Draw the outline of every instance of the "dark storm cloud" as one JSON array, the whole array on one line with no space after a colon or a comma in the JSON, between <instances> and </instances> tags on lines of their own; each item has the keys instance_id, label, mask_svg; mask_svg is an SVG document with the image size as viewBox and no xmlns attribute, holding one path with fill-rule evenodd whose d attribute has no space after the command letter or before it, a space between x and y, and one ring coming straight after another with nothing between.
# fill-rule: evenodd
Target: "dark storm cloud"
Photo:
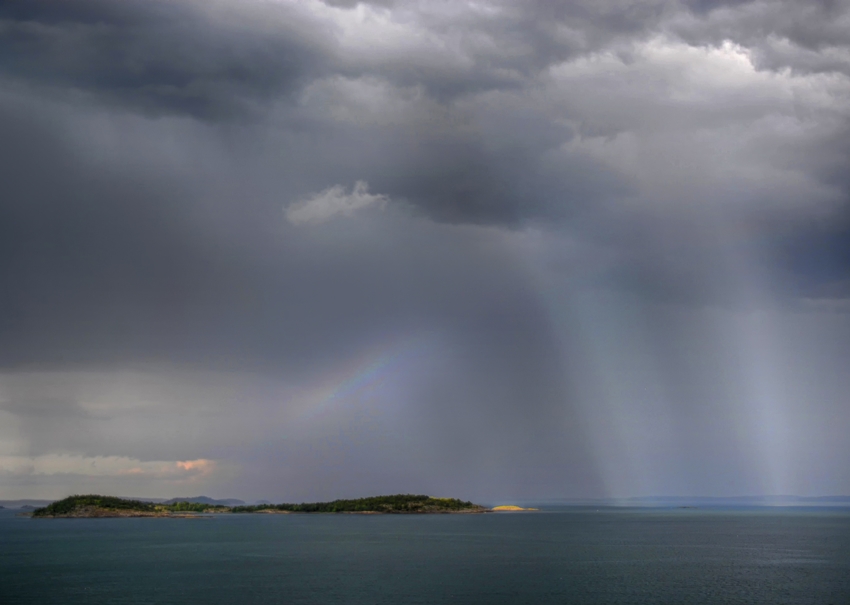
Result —
<instances>
[{"instance_id":1,"label":"dark storm cloud","mask_svg":"<svg viewBox=\"0 0 850 605\"><path fill-rule=\"evenodd\" d=\"M324 69L331 40L327 32L284 5L259 7L256 14L243 14L225 7L209 10L201 3L192 2L84 0L80 2L9 2L0 9L0 69L7 76L51 87L70 88L89 92L108 102L119 103L150 114L179 113L206 119L220 119L251 111L253 104L289 95Z\"/></svg>"},{"instance_id":2,"label":"dark storm cloud","mask_svg":"<svg viewBox=\"0 0 850 605\"><path fill-rule=\"evenodd\" d=\"M155 114L165 112L182 113L206 119L222 119L261 108L267 102L296 95L308 82L337 73L350 77L375 76L402 86L421 86L436 97L448 100L459 95L497 89L522 87L553 64L650 34L685 8L666 2L573 2L491 3L482 10L451 10L451 4L436 3L431 10L416 3L369 3L380 8L391 8L404 16L399 23L411 26L411 38L422 32L444 38L446 45L412 42L400 55L342 51L337 40L341 28L287 3L234 6L193 2L87 0L65 3L36 1L6 3L0 10L0 47L3 51L0 69L8 76L45 85L87 91L105 100ZM730 36L720 23L706 32L707 37ZM359 3L328 3L352 10ZM730 33L735 40L748 33L744 30ZM699 12L709 11L703 2L693 7ZM822 39L811 32L801 40ZM739 3L713 3L710 9Z\"/></svg>"},{"instance_id":3,"label":"dark storm cloud","mask_svg":"<svg viewBox=\"0 0 850 605\"><path fill-rule=\"evenodd\" d=\"M405 125L340 125L309 106L283 110L283 123L314 132L318 140L300 161L294 143L283 144L288 161L310 166L322 161L322 171L294 186L301 193L365 177L375 190L411 203L438 221L519 225L528 220L575 220L584 225L607 220L597 210L638 191L633 177L588 154L562 147L595 130L613 137L664 115L661 108L618 124L609 119L589 120L582 107L569 104L554 117L538 111L550 98L559 102L564 92L542 90L537 99L522 94L548 66L622 42L627 43L667 28L695 43L719 42L726 37L757 49L774 33L802 49L841 48L842 4L824 3L796 9L764 2L628 3L537 3L519 8L509 4L494 4L495 13L425 11L416 4L377 5L407 15L402 21L417 31L435 32L442 27L456 54L468 62L429 62L429 46L414 47L399 56L341 52L333 28L316 17L281 6L209 9L198 3L121 2L7 3L2 10L3 71L12 81L87 91L114 104L145 112L183 114L215 120L243 113L253 105L299 96L310 83L327 82L333 74L356 81L364 75L388 82L390 98L411 86L421 86L444 106L442 127L427 119ZM102 284L102 307L135 315L133 305L162 304L174 309L157 321L186 324L182 305L196 299L221 300L216 288L254 259L208 262L192 240L181 233L180 210L205 195L183 182L102 174L89 177L39 124L10 116L6 141L21 141L5 147L11 200L23 195L34 202L4 205L7 257L26 264L7 270L14 276L42 275L44 283L67 283L70 292L94 292ZM712 234L689 236L687 223L655 218L650 211L610 236L636 264L636 280L658 271L658 286L692 281L696 299L710 272L693 271L713 246ZM811 172L847 192L842 169L848 152L839 148L811 166ZM124 283L133 303L112 304L116 283ZM29 303L8 294L11 316L20 317ZM75 266L98 278L72 279ZM798 166L803 149L782 161ZM669 257L679 259L682 269L664 266ZM46 167L50 180L34 177ZM585 92L579 87L569 95L580 99ZM155 251L149 248L150 237L159 242ZM96 309L95 303L69 306ZM717 290L729 291L722 279Z\"/></svg>"},{"instance_id":4,"label":"dark storm cloud","mask_svg":"<svg viewBox=\"0 0 850 605\"><path fill-rule=\"evenodd\" d=\"M445 254L435 256L429 249L438 232L432 228L370 240L370 227L351 230L351 225L330 225L306 232L280 232L284 222L278 198L251 202L254 190L242 188L243 202L216 217L219 192L181 180L167 171L150 176L86 162L54 130L34 120L31 111L18 104L0 119L4 140L17 144L3 147L3 172L6 194L2 211L2 320L3 363L142 361L167 357L176 361L283 360L300 365L328 354L327 348L394 330L399 325L437 315L461 322L485 310L497 324L510 309L535 303L522 299L522 276L505 274L504 257L496 245L478 255L474 246L495 238L486 232L470 233L469 242L445 237ZM256 231L271 216L280 221L280 228ZM397 230L391 215L387 217L386 227Z\"/></svg>"},{"instance_id":5,"label":"dark storm cloud","mask_svg":"<svg viewBox=\"0 0 850 605\"><path fill-rule=\"evenodd\" d=\"M790 234L786 234L773 243L775 254L774 259L781 273L778 277L785 278L798 296L808 299L850 299L850 221L845 220L821 224L816 224L805 227L800 227Z\"/></svg>"},{"instance_id":6,"label":"dark storm cloud","mask_svg":"<svg viewBox=\"0 0 850 605\"><path fill-rule=\"evenodd\" d=\"M170 476L176 460L242 468L237 478L214 475L237 496L310 498L420 489L473 495L623 495L683 491L742 492L768 474L759 489L797 489L779 454L797 453L796 473L832 448L844 452L841 361L846 358L847 212L846 5L839 3L610 1L601 2L375 3L15 2L0 6L0 468L18 468L22 456L42 457L32 468L74 472L107 455L116 474L143 463L146 476ZM351 395L339 391L384 366L381 386ZM410 358L395 353L408 342L420 343ZM837 478L822 485L847 486L844 470L834 469ZM298 215L286 210L321 204Z\"/></svg>"},{"instance_id":7,"label":"dark storm cloud","mask_svg":"<svg viewBox=\"0 0 850 605\"><path fill-rule=\"evenodd\" d=\"M498 133L489 141L487 135L449 134L435 140L425 133L415 150L403 149L403 141L388 141L389 148L398 146L399 152L378 169L371 180L375 187L398 198L408 199L431 218L443 222L517 226L528 220L538 218L561 220L571 217L604 198L628 192L632 186L628 177L592 158L567 152L562 153L564 163L556 168L546 164L543 157L547 152L559 153L558 146L574 137L568 128L551 127L544 133L545 120L507 113L498 117Z\"/></svg>"},{"instance_id":8,"label":"dark storm cloud","mask_svg":"<svg viewBox=\"0 0 850 605\"><path fill-rule=\"evenodd\" d=\"M430 45L414 46L398 56L340 52L334 37L335 28L284 6L251 6L248 10L206 9L198 3L93 2L65 3L13 3L2 9L2 73L14 81L88 93L100 100L150 114L183 114L214 121L267 110L267 103L294 98L310 83L336 74L346 78L375 77L401 87L419 87L446 103L462 95L502 89L516 90L551 64L603 44L613 36L633 32L641 19L591 5L574 9L541 3L522 9L501 5L498 19L473 14L452 16L410 13L414 29L444 31L451 48L441 50ZM594 200L597 189L622 189L624 179L590 158L576 157L569 167L556 173L537 164L540 155L573 136L569 128L552 129L547 120L510 111L490 117L503 123L501 138L509 144L486 140L468 128L458 133L432 136L427 123L420 125L414 152L397 133L364 131L355 135L383 148L381 163L396 157L395 167L358 166L352 178L367 178L396 197L410 200L431 216L444 221L511 224L536 215L570 215L568 200ZM333 132L325 148L363 144L342 138L338 125L328 124L326 115L306 122L294 108L289 117L295 128ZM579 19L575 27L594 31L592 40L559 39L558 26L571 18Z\"/></svg>"},{"instance_id":9,"label":"dark storm cloud","mask_svg":"<svg viewBox=\"0 0 850 605\"><path fill-rule=\"evenodd\" d=\"M688 41L697 44L717 44L727 39L752 49L758 66L763 69L775 70L790 69L798 73L835 72L850 73L850 31L848 27L848 3L842 0L823 0L803 3L781 0L749 0L741 2L697 2L692 4L701 17L693 20L683 19L675 21L671 29Z\"/></svg>"},{"instance_id":10,"label":"dark storm cloud","mask_svg":"<svg viewBox=\"0 0 850 605\"><path fill-rule=\"evenodd\" d=\"M3 349L6 362L120 357L157 358L166 350L177 359L227 349L261 357L322 355L325 341L376 330L372 313L399 318L427 315L437 302L421 301L404 279L388 290L381 271L409 274L431 285L445 272L414 251L409 262L426 264L411 272L401 262L370 270L389 244L364 249L362 257L332 258L334 246L313 248L299 264L279 256L305 243L279 243L279 234L249 235L275 207L331 185L366 178L374 191L408 202L427 216L443 222L520 226L530 221L558 221L612 251L619 260L595 281L680 303L746 297L748 272L736 272L737 254L720 255L725 237L714 213L673 216L649 199L626 212L617 200L641 195L634 175L569 144L599 134L612 137L668 120L670 111L639 98L632 111L616 113L593 101L591 87L619 86L626 104L634 85L614 78L599 85L598 75L562 90L541 74L548 66L620 43L639 41L665 27L708 43L729 36L746 44L791 26L771 3L538 3L522 7L494 3L495 13L423 11L417 4L393 3L413 31L444 31L461 63L429 61L427 44L398 55L342 52L336 38L341 26L324 24L314 15L279 6L209 9L198 3L7 3L2 9L3 71L10 82L87 91L115 106L150 114L183 114L214 122L282 98L301 99L274 115L290 133L268 143L282 163L259 156L259 167L239 166L238 154L225 154L194 174L129 166L108 170L85 162L62 129L69 118L22 108L39 89L23 88L17 101L8 101L3 117L5 197L2 226L4 338L16 346ZM811 294L843 280L847 269L837 246L822 246L818 236L762 235L758 226L753 236L762 258L775 265L778 287ZM344 87L324 106L303 92L313 86L335 87L334 78L370 86L387 97L381 102L410 104L395 121L356 117L342 123L330 116L349 101ZM846 146L840 137L818 156L822 136L787 146L773 163L797 167L808 160L807 172L846 194ZM831 24L844 14L838 4L811 7L815 18L788 40L815 49L840 42ZM760 217L770 210L769 191L747 211ZM678 121L718 122L686 107ZM413 84L431 94L419 101L404 96ZM772 17L769 32L757 29L753 14ZM329 302L346 290L349 304L343 312ZM325 311L322 320L302 315L303 306ZM218 207L223 213L201 225L197 218ZM226 163L238 185L215 174ZM241 196L239 210L228 209L227 195ZM459 85L448 98L440 92L455 78ZM692 193L684 186L673 195L687 199ZM513 73L506 81L487 74ZM226 144L249 149L237 139Z\"/></svg>"},{"instance_id":11,"label":"dark storm cloud","mask_svg":"<svg viewBox=\"0 0 850 605\"><path fill-rule=\"evenodd\" d=\"M100 344L108 357L111 340L120 348L121 343L108 337L122 316L139 319L150 313L161 317L162 324L179 319L181 294L188 285L193 266L203 281L203 267L182 242L171 234L170 218L164 212L169 200L165 190L174 183L156 185L144 178L117 179L106 171L86 169L48 126L18 106L0 116L0 129L7 144L3 146L4 203L0 207L3 292L0 305L5 319L2 323L5 361L38 358L46 344L53 361L67 359L60 342L73 343L78 352L97 350ZM155 310L160 305L173 310L162 314Z\"/></svg>"},{"instance_id":12,"label":"dark storm cloud","mask_svg":"<svg viewBox=\"0 0 850 605\"><path fill-rule=\"evenodd\" d=\"M129 1L86 0L72 3L40 2L11 2L0 9L0 47L3 58L0 68L8 76L49 86L71 88L89 92L104 100L154 114L165 112L182 113L206 119L221 119L251 111L256 105L293 95L312 80L337 73L353 77L373 75L403 86L421 86L437 97L450 99L464 93L518 86L553 63L602 45L616 35L632 33L643 26L645 11L613 11L594 4L557 6L545 1L522 7L495 6L502 14L495 19L473 13L443 15L414 6L393 5L406 13L416 29L430 30L450 41L448 48L432 44L413 45L399 55L349 54L339 48L334 37L340 30L288 4L254 4L242 10L220 4L211 7L199 2ZM558 27L571 20L582 34L573 40L560 34Z\"/></svg>"},{"instance_id":13,"label":"dark storm cloud","mask_svg":"<svg viewBox=\"0 0 850 605\"><path fill-rule=\"evenodd\" d=\"M578 210L634 191L630 177L586 154L557 151L577 135L615 135L667 117L663 107L630 119L589 120L580 106L559 108L556 123L539 109L567 94L581 100L584 90L547 90L550 67L609 50L626 62L634 61L635 43L666 31L695 44L721 44L726 38L750 48L758 59L776 39L787 41L790 59L803 61L810 51L826 61L825 46L844 53L847 41L840 24L847 13L838 2L802 6L763 2L669 3L659 2L493 3L473 11L459 5L400 3L374 5L397 17L401 47L389 53L355 40L353 49L344 49L345 15L337 22L288 5L209 6L193 2L89 2L75 3L10 3L2 12L3 73L17 81L87 92L102 100L153 114L169 113L218 120L251 114L260 117L285 98L290 105L280 117L292 127L324 137L316 152L323 158L352 146L377 148L374 156L346 158L345 179L325 172L313 189L363 178L395 197L408 200L437 220L515 225L531 218L572 219ZM419 89L443 107L442 128L426 120L412 128L363 126L348 134L326 114L313 112L307 91L335 80L386 82L389 97L401 97ZM556 170L547 166L544 156L561 153ZM379 40L383 29L365 32ZM344 4L348 14L357 4Z\"/></svg>"}]
</instances>

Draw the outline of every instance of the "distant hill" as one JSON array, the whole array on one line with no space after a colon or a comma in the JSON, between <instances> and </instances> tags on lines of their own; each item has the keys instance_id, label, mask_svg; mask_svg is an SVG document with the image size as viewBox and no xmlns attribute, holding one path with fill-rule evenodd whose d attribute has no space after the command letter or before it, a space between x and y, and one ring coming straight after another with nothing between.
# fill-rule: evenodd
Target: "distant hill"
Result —
<instances>
[{"instance_id":1,"label":"distant hill","mask_svg":"<svg viewBox=\"0 0 850 605\"><path fill-rule=\"evenodd\" d=\"M11 509L34 508L42 507L50 504L54 500L28 499L21 499L19 500L0 500L0 507Z\"/></svg>"},{"instance_id":2,"label":"distant hill","mask_svg":"<svg viewBox=\"0 0 850 605\"><path fill-rule=\"evenodd\" d=\"M183 497L173 498L162 502L162 504L170 505L179 502L184 502L204 504L228 506L228 507L237 506L242 506L246 504L244 501L237 499L215 499L204 496L199 496L195 497Z\"/></svg>"},{"instance_id":3,"label":"distant hill","mask_svg":"<svg viewBox=\"0 0 850 605\"><path fill-rule=\"evenodd\" d=\"M133 500L126 500L114 497L95 495L75 495L52 503L45 507L37 509L32 513L33 517L88 517L111 516L153 516L158 514L157 505L150 503Z\"/></svg>"}]
</instances>

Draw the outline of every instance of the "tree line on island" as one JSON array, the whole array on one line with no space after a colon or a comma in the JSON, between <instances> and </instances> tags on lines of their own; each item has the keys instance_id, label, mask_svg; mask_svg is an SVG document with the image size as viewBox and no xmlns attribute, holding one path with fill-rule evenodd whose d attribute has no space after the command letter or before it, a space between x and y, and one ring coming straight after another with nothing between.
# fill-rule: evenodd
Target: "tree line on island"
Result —
<instances>
[{"instance_id":1,"label":"tree line on island","mask_svg":"<svg viewBox=\"0 0 850 605\"><path fill-rule=\"evenodd\" d=\"M168 504L125 499L110 496L92 495L73 495L32 512L32 517L126 516L169 516L173 514L210 513L247 513L270 512L301 513L383 513L392 514L458 512L483 512L488 509L474 503L453 498L437 498L425 495L398 494L354 499L343 499L326 502L291 504L267 504L236 506L230 507L222 505L197 502L180 501Z\"/></svg>"},{"instance_id":2,"label":"tree line on island","mask_svg":"<svg viewBox=\"0 0 850 605\"><path fill-rule=\"evenodd\" d=\"M404 513L454 511L482 508L470 502L452 498L436 498L425 495L420 495L398 494L400 495L381 496L356 499L342 499L329 502L324 502L293 504L267 504L248 506L238 506L231 508L231 512L260 512L266 510L275 510L289 512L320 513L363 512Z\"/></svg>"}]
</instances>

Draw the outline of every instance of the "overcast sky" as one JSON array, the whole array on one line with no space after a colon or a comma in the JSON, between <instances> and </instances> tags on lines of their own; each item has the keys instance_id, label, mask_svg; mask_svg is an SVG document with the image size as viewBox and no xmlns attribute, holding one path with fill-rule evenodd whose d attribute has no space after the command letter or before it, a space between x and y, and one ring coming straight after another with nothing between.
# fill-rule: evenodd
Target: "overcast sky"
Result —
<instances>
[{"instance_id":1,"label":"overcast sky","mask_svg":"<svg viewBox=\"0 0 850 605\"><path fill-rule=\"evenodd\" d=\"M200 495L293 502L411 491L480 500L667 495L849 494L850 461L850 2L843 0L654 0L492 1L16 0L0 3L0 498L51 498L86 492L155 497Z\"/></svg>"}]
</instances>

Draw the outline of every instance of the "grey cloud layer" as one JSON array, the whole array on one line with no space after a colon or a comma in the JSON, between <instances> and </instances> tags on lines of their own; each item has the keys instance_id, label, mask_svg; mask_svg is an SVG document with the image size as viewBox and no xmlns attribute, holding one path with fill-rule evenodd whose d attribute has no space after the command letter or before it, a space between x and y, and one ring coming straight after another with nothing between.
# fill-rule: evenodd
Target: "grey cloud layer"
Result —
<instances>
[{"instance_id":1,"label":"grey cloud layer","mask_svg":"<svg viewBox=\"0 0 850 605\"><path fill-rule=\"evenodd\" d=\"M4 3L0 9L0 404L0 472L25 456L42 457L34 468L65 468L110 455L117 474L137 463L152 478L144 489L166 490L177 461L218 461L196 474L224 496L334 497L347 490L471 490L470 496L635 494L850 489L846 472L828 463L818 480L805 478L820 456L846 451L843 366L848 360L850 89L847 73L847 3L736 2L374 3L36 2ZM329 397L405 342L434 341L372 390ZM787 448L759 429L771 417ZM15 480L32 487L42 481L21 473Z\"/></svg>"},{"instance_id":2,"label":"grey cloud layer","mask_svg":"<svg viewBox=\"0 0 850 605\"><path fill-rule=\"evenodd\" d=\"M706 75L647 52L646 43L661 36L705 49L730 41L746 48L758 68L827 75L838 68L800 66L810 55L839 62L847 58L847 8L844 3L721 2L648 2L494 3L471 6L454 3L391 3L355 18L358 8L319 10L321 6L257 3L240 5L154 2L11 3L2 12L3 73L14 81L78 92L147 113L186 115L214 121L273 115L290 130L321 133L308 151L331 161L312 191L363 178L389 194L409 200L440 221L515 223L535 217L571 218L579 207L634 195L639 186L632 174L603 157L567 147L577 137L610 137L637 132L637 153L653 153L653 138L671 128L680 132L679 140L657 141L677 156L689 153L701 128L751 129L772 116L801 120L802 132L793 139L778 137L775 125L752 135L790 148L785 162L798 167L813 146L834 145L846 138L848 115L823 104L847 102L846 81L818 84L830 98L805 98L805 93L777 84L760 96L756 88L736 90L733 83L686 81ZM837 149L807 172L846 193L846 149ZM742 149L754 164L778 163L762 149ZM806 120L830 126L835 144L825 132L806 133ZM334 158L350 146L367 150L362 156ZM742 191L743 196L774 196L774 192ZM690 191L675 190L677 199L693 195ZM787 60L770 50L781 46Z\"/></svg>"}]
</instances>

